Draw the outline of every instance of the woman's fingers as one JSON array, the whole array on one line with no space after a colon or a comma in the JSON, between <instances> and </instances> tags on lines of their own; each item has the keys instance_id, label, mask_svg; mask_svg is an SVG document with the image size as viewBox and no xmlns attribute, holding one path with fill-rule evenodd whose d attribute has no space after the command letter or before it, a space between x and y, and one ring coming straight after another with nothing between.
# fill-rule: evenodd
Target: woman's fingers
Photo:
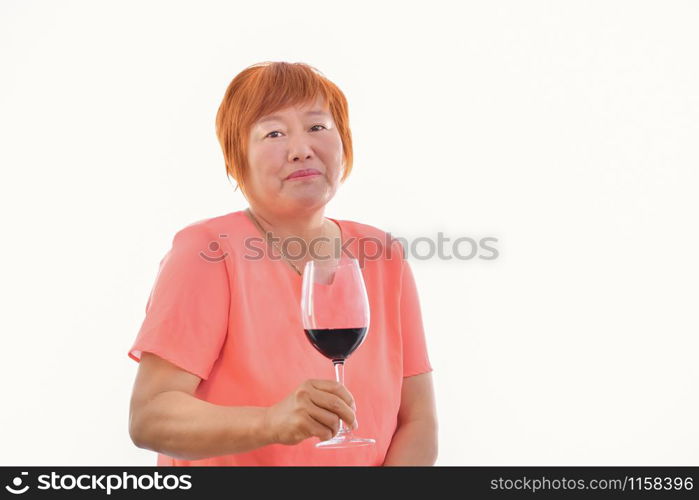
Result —
<instances>
[{"instance_id":1,"label":"woman's fingers","mask_svg":"<svg viewBox=\"0 0 699 500\"><path fill-rule=\"evenodd\" d=\"M308 418L308 424L310 428L311 435L316 436L323 441L331 439L336 433L332 428L325 425L314 418L309 411Z\"/></svg>"},{"instance_id":2,"label":"woman's fingers","mask_svg":"<svg viewBox=\"0 0 699 500\"><path fill-rule=\"evenodd\" d=\"M354 405L354 398L345 386L333 380L321 379L313 379L315 380L310 380L311 386L322 391L334 394L343 400L348 406L353 407Z\"/></svg>"},{"instance_id":3,"label":"woman's fingers","mask_svg":"<svg viewBox=\"0 0 699 500\"><path fill-rule=\"evenodd\" d=\"M331 412L340 418L350 427L354 427L355 416L354 412L344 399L333 393L322 391L324 390L316 390L311 392L311 397L312 403L321 408Z\"/></svg>"},{"instance_id":4,"label":"woman's fingers","mask_svg":"<svg viewBox=\"0 0 699 500\"><path fill-rule=\"evenodd\" d=\"M338 416L331 412L315 405L312 402L307 412L310 417L324 427L327 431L331 433L331 437L336 435L339 429L339 420ZM326 440L326 438L316 434L323 440Z\"/></svg>"}]
</instances>

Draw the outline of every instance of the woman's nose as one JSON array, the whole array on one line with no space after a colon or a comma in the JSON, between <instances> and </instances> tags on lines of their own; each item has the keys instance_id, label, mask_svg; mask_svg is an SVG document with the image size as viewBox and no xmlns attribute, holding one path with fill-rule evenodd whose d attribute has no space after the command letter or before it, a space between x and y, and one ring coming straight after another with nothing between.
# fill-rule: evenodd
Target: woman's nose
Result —
<instances>
[{"instance_id":1,"label":"woman's nose","mask_svg":"<svg viewBox=\"0 0 699 500\"><path fill-rule=\"evenodd\" d=\"M312 152L310 147L306 144L301 144L296 146L290 145L289 154L289 162L297 162L302 160L309 160L312 156Z\"/></svg>"}]
</instances>

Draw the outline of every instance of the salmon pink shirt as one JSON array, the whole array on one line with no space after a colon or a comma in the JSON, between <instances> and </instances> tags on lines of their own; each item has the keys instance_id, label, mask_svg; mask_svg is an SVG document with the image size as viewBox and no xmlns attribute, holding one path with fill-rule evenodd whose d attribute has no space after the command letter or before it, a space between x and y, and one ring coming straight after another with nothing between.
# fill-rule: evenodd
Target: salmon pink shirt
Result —
<instances>
[{"instance_id":1,"label":"salmon pink shirt","mask_svg":"<svg viewBox=\"0 0 699 500\"><path fill-rule=\"evenodd\" d=\"M271 406L282 400L306 379L334 379L333 364L311 345L303 330L300 307L302 278L277 252L269 252L262 233L243 210L195 222L179 230L174 236L171 247L160 262L158 273L146 304L145 317L128 355L139 362L142 352L150 352L201 378L194 396L217 405L234 406ZM320 449L313 447L320 439L312 437L296 445L271 444L251 451L196 460L181 460L158 453L157 466L382 466L396 428L403 378L432 371L427 351L416 284L401 243L376 227L352 221L327 218L340 226L345 254L359 259L370 306L370 323L365 342L346 360L344 384L356 399L358 427L356 436L375 438L376 445L345 449Z\"/></svg>"}]
</instances>

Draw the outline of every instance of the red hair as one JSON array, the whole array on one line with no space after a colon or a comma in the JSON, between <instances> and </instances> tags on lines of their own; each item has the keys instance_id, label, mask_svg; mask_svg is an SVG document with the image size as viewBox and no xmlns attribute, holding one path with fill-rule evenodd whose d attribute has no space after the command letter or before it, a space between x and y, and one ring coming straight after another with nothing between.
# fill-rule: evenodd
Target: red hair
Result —
<instances>
[{"instance_id":1,"label":"red hair","mask_svg":"<svg viewBox=\"0 0 699 500\"><path fill-rule=\"evenodd\" d=\"M285 107L311 102L321 95L328 106L342 141L344 165L341 183L347 178L352 168L353 156L351 132L349 125L347 100L340 89L313 67L303 63L273 62L261 62L248 67L235 76L229 85L216 115L216 133L223 151L227 175L234 178L244 194L248 168L248 154L247 147L250 130L255 121L262 117Z\"/></svg>"}]
</instances>

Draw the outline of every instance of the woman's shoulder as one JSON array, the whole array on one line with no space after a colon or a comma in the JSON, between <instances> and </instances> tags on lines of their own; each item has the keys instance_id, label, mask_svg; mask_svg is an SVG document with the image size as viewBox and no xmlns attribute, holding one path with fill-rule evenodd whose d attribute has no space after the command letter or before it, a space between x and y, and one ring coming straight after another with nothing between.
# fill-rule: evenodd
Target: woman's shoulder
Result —
<instances>
[{"instance_id":1,"label":"woman's shoulder","mask_svg":"<svg viewBox=\"0 0 699 500\"><path fill-rule=\"evenodd\" d=\"M346 219L334 219L339 222L345 227L349 229L354 235L381 236L386 233L375 226L368 224L359 222L354 220Z\"/></svg>"},{"instance_id":2,"label":"woman's shoulder","mask_svg":"<svg viewBox=\"0 0 699 500\"><path fill-rule=\"evenodd\" d=\"M346 239L348 236L357 240L360 247L366 252L370 254L380 251L386 259L392 259L396 255L401 258L405 253L399 238L389 232L374 225L351 220L341 219L336 219L347 232Z\"/></svg>"},{"instance_id":3,"label":"woman's shoulder","mask_svg":"<svg viewBox=\"0 0 699 500\"><path fill-rule=\"evenodd\" d=\"M243 219L245 216L242 210L195 220L184 224L174 231L174 240L177 242L190 242L199 244L204 241L216 240L233 236L233 234L239 233L238 228L246 222Z\"/></svg>"},{"instance_id":4,"label":"woman's shoulder","mask_svg":"<svg viewBox=\"0 0 699 500\"><path fill-rule=\"evenodd\" d=\"M390 237L390 233L374 225L353 220L347 219L334 219L350 230L354 236L377 237L381 238Z\"/></svg>"}]
</instances>

